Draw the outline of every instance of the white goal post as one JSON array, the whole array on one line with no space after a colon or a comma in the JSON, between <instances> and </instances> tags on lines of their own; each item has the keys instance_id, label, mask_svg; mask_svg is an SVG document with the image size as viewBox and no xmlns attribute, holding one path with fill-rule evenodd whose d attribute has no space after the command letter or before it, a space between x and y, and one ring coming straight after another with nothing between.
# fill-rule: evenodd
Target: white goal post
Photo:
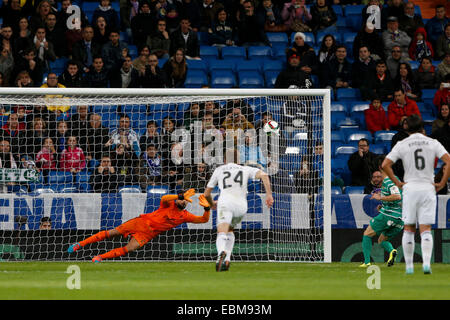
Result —
<instances>
[{"instance_id":1,"label":"white goal post","mask_svg":"<svg viewBox=\"0 0 450 320\"><path fill-rule=\"evenodd\" d=\"M63 88L0 88L0 107L3 111L3 125L19 122L23 131L16 137L1 134L2 141L7 140L17 164L2 159L0 178L0 240L0 260L86 260L110 247L106 244L100 243L70 257L66 251L68 245L102 229L112 228L158 205L157 201L162 194L194 185L197 192L194 203L186 208L195 214L203 214L196 202L203 189L201 165L211 171L224 160L226 149L238 148L242 164L257 166L271 175L275 204L271 210L265 207L263 186L255 180L249 188L249 212L236 229L238 234L232 259L239 261L331 262L331 139L330 116L331 94L329 89L171 89ZM159 236L132 255L120 260L183 261L210 261L215 254L215 213L207 224L182 226ZM100 182L99 190L94 187L96 171L106 153L116 156L121 147L137 160L126 168L117 158L117 175L124 175L113 191L105 190L106 182ZM67 166L72 136L76 138L76 145L84 150L84 165L71 171ZM280 137L268 136L262 130L263 120L270 116L280 124ZM107 131L100 137L89 128L92 114L98 115ZM48 167L49 161L42 152L52 148L47 145L48 136L53 137L55 167ZM150 121L159 129L155 138L143 145ZM46 136L37 141L35 126L38 120L45 124ZM157 174L149 173L155 163L152 151L159 155L161 163ZM51 230L39 230L44 217L50 218ZM160 142L167 136L172 139L167 150ZM121 117L127 117L129 129L122 129ZM166 130L166 118L172 120L174 128ZM207 126L208 114L212 117L214 131ZM36 179L25 180L35 168ZM83 106L87 108L87 120L81 115ZM315 153L320 144L324 153ZM199 112L190 111L196 103ZM82 122L89 126L80 128Z\"/></svg>"}]
</instances>

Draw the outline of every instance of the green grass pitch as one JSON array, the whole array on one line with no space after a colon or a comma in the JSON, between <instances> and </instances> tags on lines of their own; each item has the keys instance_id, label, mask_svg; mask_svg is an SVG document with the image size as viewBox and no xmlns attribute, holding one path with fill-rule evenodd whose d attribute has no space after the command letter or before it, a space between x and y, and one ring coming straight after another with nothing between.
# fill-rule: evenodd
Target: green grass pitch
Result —
<instances>
[{"instance_id":1,"label":"green grass pitch","mask_svg":"<svg viewBox=\"0 0 450 320\"><path fill-rule=\"evenodd\" d=\"M450 264L432 264L433 273L427 276L422 273L420 264L415 264L415 275L404 275L404 263L398 263L390 269L380 263L380 289L368 289L367 280L371 276L366 269L358 268L358 263L338 263L324 264L302 263L232 263L230 271L221 273L215 272L214 263L154 262L104 262L100 264L80 262L0 262L0 299L50 300L55 299L117 299L180 300L184 299L197 300L254 300L349 299L445 299L450 299L450 291L448 285L450 281ZM77 265L80 269L81 289L67 289L66 284L69 275L66 269L72 265Z\"/></svg>"}]
</instances>

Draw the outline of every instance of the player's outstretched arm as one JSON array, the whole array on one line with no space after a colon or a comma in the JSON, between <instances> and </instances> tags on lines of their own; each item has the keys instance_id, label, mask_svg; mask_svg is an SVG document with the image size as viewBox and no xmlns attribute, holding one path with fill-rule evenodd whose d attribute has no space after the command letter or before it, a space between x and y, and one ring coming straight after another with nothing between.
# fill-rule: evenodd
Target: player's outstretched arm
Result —
<instances>
[{"instance_id":1,"label":"player's outstretched arm","mask_svg":"<svg viewBox=\"0 0 450 320\"><path fill-rule=\"evenodd\" d=\"M272 194L271 185L270 180L268 174L261 170L260 170L256 173L255 178L257 179L261 179L263 183L266 193L266 203L269 208L272 207L274 200Z\"/></svg>"},{"instance_id":2,"label":"player's outstretched arm","mask_svg":"<svg viewBox=\"0 0 450 320\"><path fill-rule=\"evenodd\" d=\"M195 196L195 189L192 188L183 193L180 193L176 195L166 195L162 196L161 201L162 205L167 206L171 201L178 200L185 200L192 203L192 199L190 199L194 194Z\"/></svg>"},{"instance_id":3,"label":"player's outstretched arm","mask_svg":"<svg viewBox=\"0 0 450 320\"><path fill-rule=\"evenodd\" d=\"M211 208L215 209L216 205L213 199L211 193L212 195L213 188L211 188L207 187L204 192L204 197L207 201L209 204L210 208Z\"/></svg>"},{"instance_id":4,"label":"player's outstretched arm","mask_svg":"<svg viewBox=\"0 0 450 320\"><path fill-rule=\"evenodd\" d=\"M441 159L445 164L443 175L441 181L435 184L435 187L437 192L447 186L447 183L450 176L450 155L447 153L441 157Z\"/></svg>"},{"instance_id":5,"label":"player's outstretched arm","mask_svg":"<svg viewBox=\"0 0 450 320\"><path fill-rule=\"evenodd\" d=\"M187 222L196 223L205 223L209 221L210 214L210 210L211 208L208 201L206 199L204 195L202 193L199 198L199 204L204 207L204 211L205 209L203 216L198 216L191 214L189 217Z\"/></svg>"}]
</instances>

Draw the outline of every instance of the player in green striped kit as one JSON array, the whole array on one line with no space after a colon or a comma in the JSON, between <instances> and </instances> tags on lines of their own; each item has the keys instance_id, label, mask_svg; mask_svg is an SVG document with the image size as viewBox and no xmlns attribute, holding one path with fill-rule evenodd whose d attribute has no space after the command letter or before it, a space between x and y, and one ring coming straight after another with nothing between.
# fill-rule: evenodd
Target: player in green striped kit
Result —
<instances>
[{"instance_id":1,"label":"player in green striped kit","mask_svg":"<svg viewBox=\"0 0 450 320\"><path fill-rule=\"evenodd\" d=\"M402 212L402 198L401 191L392 181L381 168L382 158L379 163L380 170L383 177L383 181L380 193L373 193L371 199L379 200L382 201L382 205L377 216L370 221L370 224L364 232L362 244L364 259L364 263L359 266L362 267L366 267L370 265L370 258L372 246L372 239L375 235L379 235L378 242L382 247L382 248L389 253L389 258L387 264L388 267L394 265L397 251L388 240L400 233L403 229Z\"/></svg>"}]
</instances>

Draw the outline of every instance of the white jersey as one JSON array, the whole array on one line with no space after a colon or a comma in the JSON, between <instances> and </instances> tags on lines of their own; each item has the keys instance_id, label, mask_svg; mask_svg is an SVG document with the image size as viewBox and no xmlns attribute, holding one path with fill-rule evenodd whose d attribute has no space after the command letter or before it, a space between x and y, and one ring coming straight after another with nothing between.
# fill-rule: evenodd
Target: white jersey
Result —
<instances>
[{"instance_id":1,"label":"white jersey","mask_svg":"<svg viewBox=\"0 0 450 320\"><path fill-rule=\"evenodd\" d=\"M214 171L207 185L208 188L214 188L218 185L220 191L220 195L218 201L218 208L224 208L231 210L247 211L247 188L249 179L255 179L255 175L260 170L257 168L247 166L243 166L232 163L217 167Z\"/></svg>"},{"instance_id":2,"label":"white jersey","mask_svg":"<svg viewBox=\"0 0 450 320\"><path fill-rule=\"evenodd\" d=\"M401 159L405 170L404 178L404 182L409 183L428 183L433 184L434 182L435 159L444 156L447 152L440 142L436 140L419 133L414 133L405 139L397 143L391 151L386 157L395 163L397 160Z\"/></svg>"}]
</instances>

